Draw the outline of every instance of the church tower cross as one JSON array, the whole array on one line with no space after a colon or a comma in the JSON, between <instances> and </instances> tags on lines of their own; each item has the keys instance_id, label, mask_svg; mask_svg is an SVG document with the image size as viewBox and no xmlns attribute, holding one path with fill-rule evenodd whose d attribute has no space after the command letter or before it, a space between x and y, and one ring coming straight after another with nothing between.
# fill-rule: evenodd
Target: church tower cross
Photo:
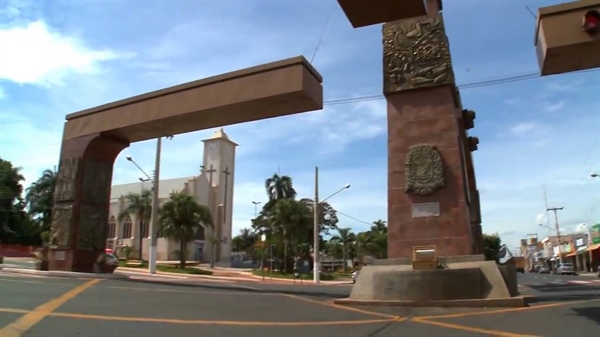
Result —
<instances>
[{"instance_id":1,"label":"church tower cross","mask_svg":"<svg viewBox=\"0 0 600 337\"><path fill-rule=\"evenodd\" d=\"M225 175L224 195L223 208L223 221L224 225L226 223L227 215L227 200L228 192L228 178L231 173L231 171L230 173L227 166L226 168L223 172Z\"/></svg>"},{"instance_id":2,"label":"church tower cross","mask_svg":"<svg viewBox=\"0 0 600 337\"><path fill-rule=\"evenodd\" d=\"M209 174L209 186L211 187L213 186L212 182L213 174L217 170L213 168L213 165L210 165L210 169L206 170L206 168L203 164L201 167L201 169L202 171L210 173Z\"/></svg>"}]
</instances>

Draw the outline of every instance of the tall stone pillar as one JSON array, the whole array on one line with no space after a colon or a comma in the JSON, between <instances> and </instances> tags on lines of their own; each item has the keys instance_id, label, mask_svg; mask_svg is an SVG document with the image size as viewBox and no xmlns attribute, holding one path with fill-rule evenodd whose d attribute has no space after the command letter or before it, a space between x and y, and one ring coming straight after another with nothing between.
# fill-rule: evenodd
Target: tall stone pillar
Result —
<instances>
[{"instance_id":1,"label":"tall stone pillar","mask_svg":"<svg viewBox=\"0 0 600 337\"><path fill-rule=\"evenodd\" d=\"M469 204L470 214L471 231L473 239L474 251L475 254L483 254L483 241L481 223L481 216L479 190L477 189L476 178L472 153L478 150L479 139L476 137L469 136L468 130L473 128L476 115L475 111L464 109L461 115L461 123L458 125L462 125L461 132L461 138L462 152L464 163L463 171L465 172L467 184L465 186L467 203Z\"/></svg>"},{"instance_id":2,"label":"tall stone pillar","mask_svg":"<svg viewBox=\"0 0 600 337\"><path fill-rule=\"evenodd\" d=\"M387 100L388 128L388 258L412 258L412 247L419 245L435 245L439 256L473 255L476 251L475 243L468 200L469 188L469 175L466 169L469 156L465 152L465 128L462 122L462 110L451 62L448 39L445 32L443 18L439 12L431 15L405 19L384 24L383 28L384 62L384 94Z\"/></svg>"},{"instance_id":3,"label":"tall stone pillar","mask_svg":"<svg viewBox=\"0 0 600 337\"><path fill-rule=\"evenodd\" d=\"M50 248L48 255L50 270L74 271L79 272L93 272L95 262L99 255L104 252L106 241L106 234L109 212L111 183L114 160L121 150L127 147L129 143L113 139L100 134L96 134L82 137L63 140L60 157L59 168L55 190L53 214L51 228Z\"/></svg>"}]
</instances>

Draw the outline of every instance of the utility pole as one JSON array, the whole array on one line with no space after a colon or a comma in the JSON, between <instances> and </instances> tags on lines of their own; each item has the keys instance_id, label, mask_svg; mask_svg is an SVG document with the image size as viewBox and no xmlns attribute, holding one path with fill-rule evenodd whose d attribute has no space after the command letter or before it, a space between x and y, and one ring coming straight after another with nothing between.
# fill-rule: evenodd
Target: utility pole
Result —
<instances>
[{"instance_id":1,"label":"utility pole","mask_svg":"<svg viewBox=\"0 0 600 337\"><path fill-rule=\"evenodd\" d=\"M320 250L319 243L320 245L319 220L319 210L318 212L319 204L319 186L318 171L318 167L315 167L314 197L313 212L313 228L314 232L313 243L313 280L315 284L319 284L320 280Z\"/></svg>"},{"instance_id":2,"label":"utility pole","mask_svg":"<svg viewBox=\"0 0 600 337\"><path fill-rule=\"evenodd\" d=\"M551 208L547 208L547 211L551 211L554 213L555 221L555 228L557 236L559 249L559 258L561 263L563 262L561 245L562 243L561 238L560 227L559 225L557 211L562 210L565 208L563 207L553 207Z\"/></svg>"}]
</instances>

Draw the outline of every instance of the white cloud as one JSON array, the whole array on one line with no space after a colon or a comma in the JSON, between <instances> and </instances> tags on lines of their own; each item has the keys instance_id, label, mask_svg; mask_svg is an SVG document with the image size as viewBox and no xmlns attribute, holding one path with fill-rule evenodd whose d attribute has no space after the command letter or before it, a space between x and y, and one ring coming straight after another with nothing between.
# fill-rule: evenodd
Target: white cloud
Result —
<instances>
[{"instance_id":1,"label":"white cloud","mask_svg":"<svg viewBox=\"0 0 600 337\"><path fill-rule=\"evenodd\" d=\"M29 118L13 113L7 112L2 108L0 116L0 158L11 160L14 165L24 168L22 172L26 180L26 185L36 180L44 169L52 169L57 164L57 160L59 156L60 144L57 140L57 136L61 134L62 123L47 124L42 128L36 127Z\"/></svg>"},{"instance_id":2,"label":"white cloud","mask_svg":"<svg viewBox=\"0 0 600 337\"><path fill-rule=\"evenodd\" d=\"M125 57L131 57L133 54L122 54L107 49L103 50L95 50L87 48L82 42L73 37L64 36L50 31L48 26L42 20L22 25L0 29L0 43L2 47L2 53L0 53L0 79L8 80L20 84L33 84L46 86L61 85L66 77L73 73L88 74L95 74L101 71L100 62L113 60Z\"/></svg>"},{"instance_id":3,"label":"white cloud","mask_svg":"<svg viewBox=\"0 0 600 337\"><path fill-rule=\"evenodd\" d=\"M523 122L525 123L520 123L510 128L511 133L514 135L518 136L522 136L536 128L537 124L530 122Z\"/></svg>"},{"instance_id":4,"label":"white cloud","mask_svg":"<svg viewBox=\"0 0 600 337\"><path fill-rule=\"evenodd\" d=\"M552 102L545 102L544 105L544 110L548 111L549 112L554 112L562 110L562 109L565 105L566 101L564 100L558 100L560 101Z\"/></svg>"}]
</instances>

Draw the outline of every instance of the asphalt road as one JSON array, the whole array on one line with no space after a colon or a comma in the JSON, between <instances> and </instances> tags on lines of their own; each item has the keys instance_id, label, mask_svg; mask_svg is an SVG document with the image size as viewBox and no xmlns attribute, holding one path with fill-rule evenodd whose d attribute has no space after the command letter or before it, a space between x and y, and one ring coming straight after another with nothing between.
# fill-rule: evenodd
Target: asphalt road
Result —
<instances>
[{"instance_id":1,"label":"asphalt road","mask_svg":"<svg viewBox=\"0 0 600 337\"><path fill-rule=\"evenodd\" d=\"M331 304L332 299L347 297L351 289L349 285L328 286L292 285L233 282L186 281L170 285L121 280L89 280L65 278L26 277L0 272L0 337L28 336L33 337L58 336L62 337L130 336L162 337L167 336L310 336L380 337L415 336L566 336L593 336L600 330L600 283L594 282L598 278L545 275L519 275L523 295L534 296L530 307L514 309L469 309L342 307ZM569 281L585 281L591 283L573 283Z\"/></svg>"}]
</instances>

